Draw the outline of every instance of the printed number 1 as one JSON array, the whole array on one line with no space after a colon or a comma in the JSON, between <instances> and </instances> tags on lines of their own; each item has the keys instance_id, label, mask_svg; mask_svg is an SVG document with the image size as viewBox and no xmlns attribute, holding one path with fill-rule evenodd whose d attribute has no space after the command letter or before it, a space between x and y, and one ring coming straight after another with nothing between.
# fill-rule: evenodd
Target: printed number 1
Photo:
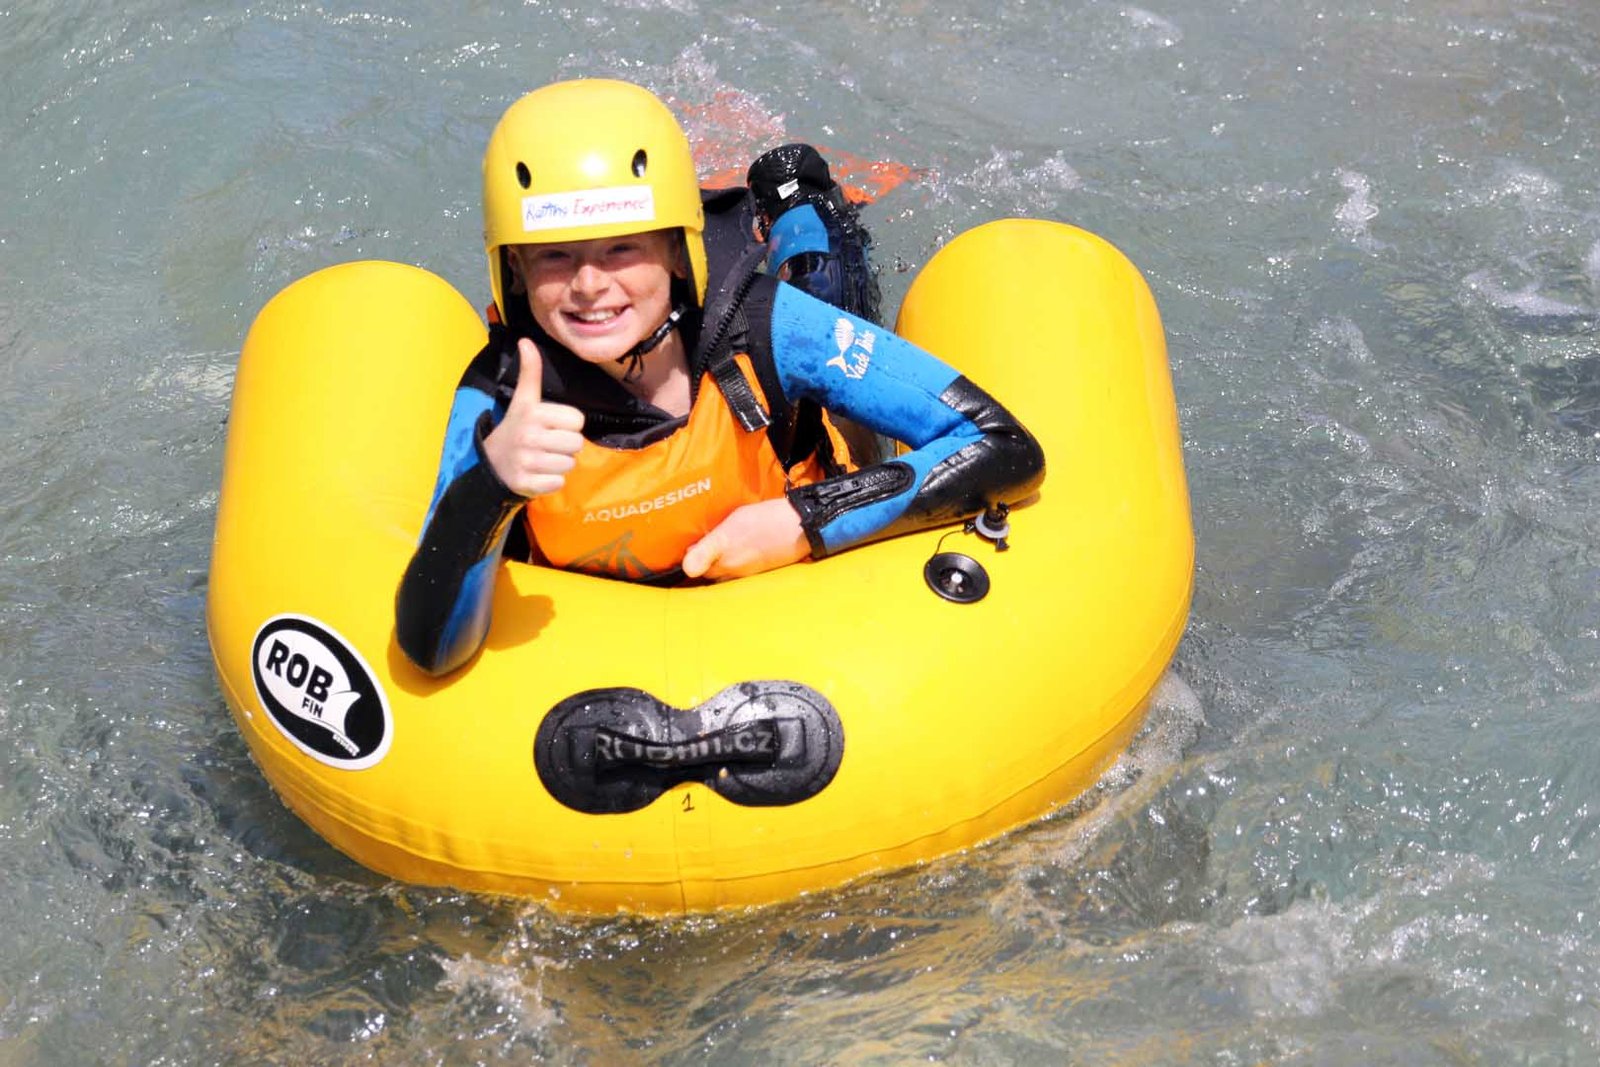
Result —
<instances>
[{"instance_id":1,"label":"printed number 1","mask_svg":"<svg viewBox=\"0 0 1600 1067\"><path fill-rule=\"evenodd\" d=\"M682 801L682 811L689 812L694 810L692 794L685 791Z\"/></svg>"}]
</instances>

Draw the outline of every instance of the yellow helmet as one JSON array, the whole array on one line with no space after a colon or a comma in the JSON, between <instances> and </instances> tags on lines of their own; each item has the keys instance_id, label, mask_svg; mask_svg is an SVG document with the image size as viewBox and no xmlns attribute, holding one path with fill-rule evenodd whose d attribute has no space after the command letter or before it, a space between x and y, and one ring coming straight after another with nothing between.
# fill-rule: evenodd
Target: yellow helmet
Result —
<instances>
[{"instance_id":1,"label":"yellow helmet","mask_svg":"<svg viewBox=\"0 0 1600 1067\"><path fill-rule=\"evenodd\" d=\"M525 95L505 112L490 137L483 161L483 202L486 248L492 294L502 319L506 320L504 246L583 240L671 228L682 229L697 301L703 304L706 285L704 221L696 171L687 139L673 112L647 89L628 83L600 78L554 83Z\"/></svg>"}]
</instances>

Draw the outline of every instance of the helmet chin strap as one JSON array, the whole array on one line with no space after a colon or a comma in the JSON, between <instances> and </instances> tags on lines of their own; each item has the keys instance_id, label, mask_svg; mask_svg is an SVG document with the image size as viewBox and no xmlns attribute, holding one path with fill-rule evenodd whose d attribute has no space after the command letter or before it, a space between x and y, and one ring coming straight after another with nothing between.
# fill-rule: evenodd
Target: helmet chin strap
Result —
<instances>
[{"instance_id":1,"label":"helmet chin strap","mask_svg":"<svg viewBox=\"0 0 1600 1067\"><path fill-rule=\"evenodd\" d=\"M643 371L643 357L656 348L663 342L686 312L686 307L681 304L674 307L661 325L627 352L614 361L625 366L623 381L633 381L640 377Z\"/></svg>"}]
</instances>

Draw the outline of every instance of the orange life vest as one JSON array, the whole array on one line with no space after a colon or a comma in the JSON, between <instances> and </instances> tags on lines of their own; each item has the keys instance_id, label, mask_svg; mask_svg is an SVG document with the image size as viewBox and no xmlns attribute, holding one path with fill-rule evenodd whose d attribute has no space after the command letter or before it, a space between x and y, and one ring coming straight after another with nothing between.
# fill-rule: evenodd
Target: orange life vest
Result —
<instances>
[{"instance_id":1,"label":"orange life vest","mask_svg":"<svg viewBox=\"0 0 1600 1067\"><path fill-rule=\"evenodd\" d=\"M686 551L738 506L781 497L789 487L815 483L828 475L816 451L785 469L764 428L746 429L731 408L710 369L704 375L686 422L671 434L639 449L620 449L585 441L561 490L529 500L524 512L531 541L551 565L632 580L651 579L678 568ZM747 353L737 353L731 357L765 413L771 411ZM825 415L823 421L836 461L853 470L846 442Z\"/></svg>"}]
</instances>

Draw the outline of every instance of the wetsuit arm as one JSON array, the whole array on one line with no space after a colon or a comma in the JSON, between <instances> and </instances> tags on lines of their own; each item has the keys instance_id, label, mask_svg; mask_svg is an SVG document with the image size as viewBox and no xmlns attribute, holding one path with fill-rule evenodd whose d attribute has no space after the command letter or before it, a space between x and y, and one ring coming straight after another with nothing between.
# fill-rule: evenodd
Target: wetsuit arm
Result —
<instances>
[{"instance_id":1,"label":"wetsuit arm","mask_svg":"<svg viewBox=\"0 0 1600 1067\"><path fill-rule=\"evenodd\" d=\"M510 529L524 499L502 483L483 454L482 441L504 413L493 394L485 369L498 357L492 344L475 360L456 393L446 431L438 478L419 544L401 580L396 597L396 637L403 652L418 667L432 675L443 675L463 665L480 648L488 629L495 572Z\"/></svg>"},{"instance_id":2,"label":"wetsuit arm","mask_svg":"<svg viewBox=\"0 0 1600 1067\"><path fill-rule=\"evenodd\" d=\"M773 270L781 268L797 255L808 253L828 254L838 245L839 237L836 231L832 233L813 204L805 203L786 211L773 222L768 233L768 267Z\"/></svg>"},{"instance_id":3,"label":"wetsuit arm","mask_svg":"<svg viewBox=\"0 0 1600 1067\"><path fill-rule=\"evenodd\" d=\"M877 282L867 266L866 254L871 240L858 225L848 233L833 212L822 213L814 203L804 202L788 209L773 222L768 233L768 271L787 280L792 285L829 304L868 319L878 317L880 297Z\"/></svg>"},{"instance_id":4,"label":"wetsuit arm","mask_svg":"<svg viewBox=\"0 0 1600 1067\"><path fill-rule=\"evenodd\" d=\"M789 491L788 498L798 511L814 556L821 557L863 542L949 522L977 514L996 504L1013 504L1033 494L1044 478L1044 453L1035 438L997 401L942 361L883 328L829 306L789 286L780 286L772 310L772 347L780 384L791 402L803 396L909 446L910 451L887 462Z\"/></svg>"},{"instance_id":5,"label":"wetsuit arm","mask_svg":"<svg viewBox=\"0 0 1600 1067\"><path fill-rule=\"evenodd\" d=\"M746 176L752 210L768 249L767 270L815 297L872 321L878 318L880 292L877 279L867 263L871 239L857 212L833 177L825 158L811 145L795 141L766 151L752 163Z\"/></svg>"}]
</instances>

